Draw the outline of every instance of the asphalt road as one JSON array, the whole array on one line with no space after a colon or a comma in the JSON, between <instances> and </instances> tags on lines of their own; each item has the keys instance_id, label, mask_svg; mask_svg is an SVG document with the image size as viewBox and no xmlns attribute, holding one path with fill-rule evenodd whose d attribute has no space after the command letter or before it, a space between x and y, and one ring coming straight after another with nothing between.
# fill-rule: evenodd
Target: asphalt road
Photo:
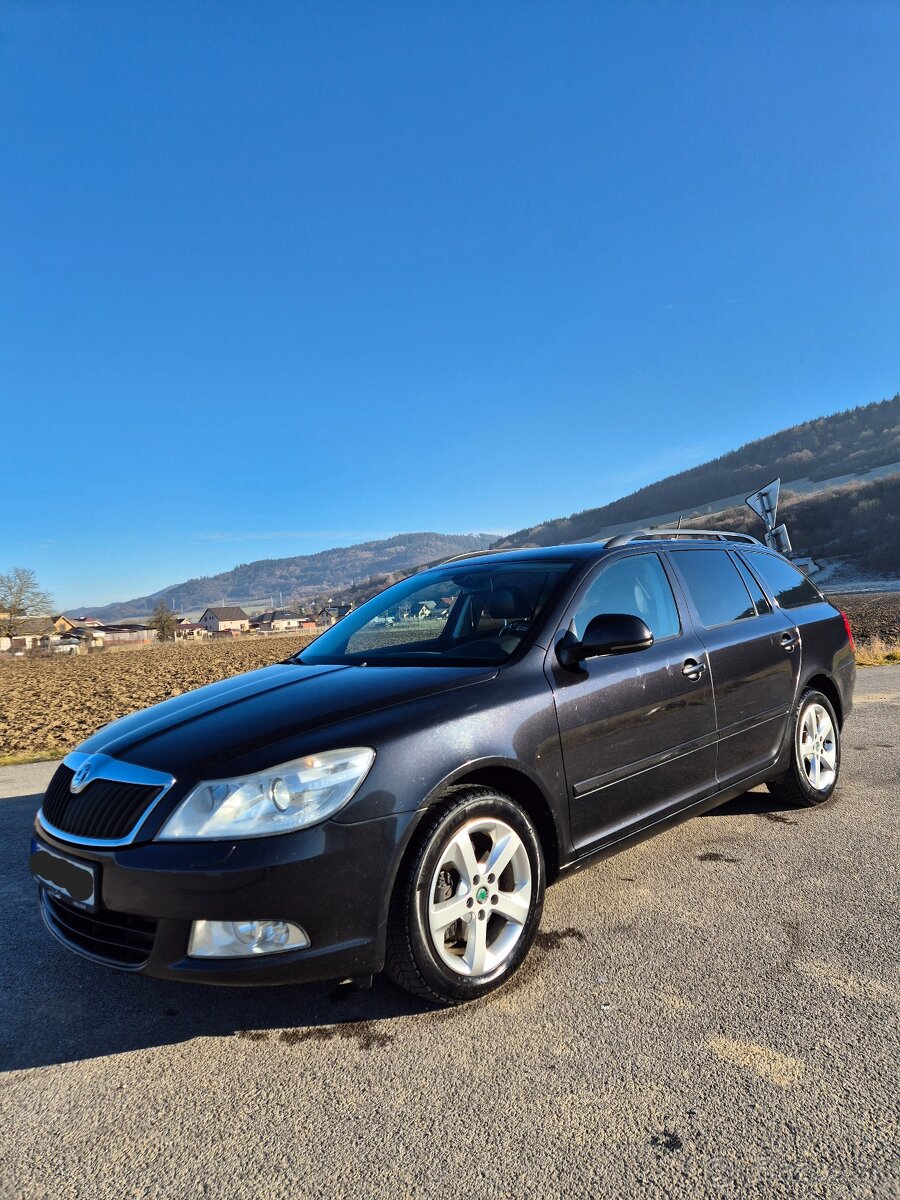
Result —
<instances>
[{"instance_id":1,"label":"asphalt road","mask_svg":"<svg viewBox=\"0 0 900 1200\"><path fill-rule=\"evenodd\" d=\"M898 792L900 788L900 666L861 671L856 710L845 730L843 779L837 797L818 810L781 810L762 792L751 793L712 815L694 819L557 885L548 895L540 941L517 981L491 999L460 1011L428 1011L379 980L371 991L324 986L232 991L164 983L107 971L68 954L42 931L27 870L30 821L51 766L0 770L0 939L0 1195L31 1197L341 1197L378 1196L505 1197L885 1197L900 1192L898 1153Z\"/></svg>"}]
</instances>

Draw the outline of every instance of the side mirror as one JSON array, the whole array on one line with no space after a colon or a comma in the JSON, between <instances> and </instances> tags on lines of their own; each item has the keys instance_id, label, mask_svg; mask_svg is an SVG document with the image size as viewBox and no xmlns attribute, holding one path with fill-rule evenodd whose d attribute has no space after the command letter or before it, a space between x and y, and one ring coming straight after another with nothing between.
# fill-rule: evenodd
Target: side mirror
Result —
<instances>
[{"instance_id":1,"label":"side mirror","mask_svg":"<svg viewBox=\"0 0 900 1200\"><path fill-rule=\"evenodd\" d=\"M558 644L556 650L558 660L564 668L574 670L584 660L602 655L628 653L649 648L653 643L653 636L643 620L632 614L611 613L598 615L590 621L581 641L562 639Z\"/></svg>"}]
</instances>

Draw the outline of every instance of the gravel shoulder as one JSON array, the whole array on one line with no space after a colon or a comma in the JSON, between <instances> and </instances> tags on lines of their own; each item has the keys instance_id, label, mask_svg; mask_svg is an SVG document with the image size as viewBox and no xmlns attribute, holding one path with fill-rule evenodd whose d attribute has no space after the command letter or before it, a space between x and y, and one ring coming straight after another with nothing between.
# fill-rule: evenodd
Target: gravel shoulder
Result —
<instances>
[{"instance_id":1,"label":"gravel shoulder","mask_svg":"<svg viewBox=\"0 0 900 1200\"><path fill-rule=\"evenodd\" d=\"M0 996L0 1193L24 1197L216 1196L249 1197L453 1196L468 1191L484 1198L601 1195L612 1197L885 1197L899 1189L897 1072L900 993L897 958L898 779L900 775L900 666L860 671L856 708L845 730L843 783L836 798L817 810L783 810L760 790L586 869L551 889L534 955L516 980L493 998L465 1010L429 1011L377 979L371 991L327 986L235 991L176 985L104 970L67 954L41 928L26 865L30 822L53 763L0 770L0 878L4 951Z\"/></svg>"}]
</instances>

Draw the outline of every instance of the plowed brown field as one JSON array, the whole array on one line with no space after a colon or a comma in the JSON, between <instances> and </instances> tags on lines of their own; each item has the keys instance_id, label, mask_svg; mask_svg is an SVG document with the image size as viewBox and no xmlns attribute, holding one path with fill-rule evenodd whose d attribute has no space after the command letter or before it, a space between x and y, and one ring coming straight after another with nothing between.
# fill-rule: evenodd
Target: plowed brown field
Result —
<instances>
[{"instance_id":1,"label":"plowed brown field","mask_svg":"<svg viewBox=\"0 0 900 1200\"><path fill-rule=\"evenodd\" d=\"M170 643L119 652L105 652L84 656L61 655L15 658L0 662L0 756L46 753L47 758L63 754L109 721L208 683L280 661L311 640L311 636L276 636L235 641L215 640L191 644Z\"/></svg>"},{"instance_id":2,"label":"plowed brown field","mask_svg":"<svg viewBox=\"0 0 900 1200\"><path fill-rule=\"evenodd\" d=\"M847 613L856 641L865 641L877 637L888 640L900 638L900 593L869 593L850 595L830 595L831 600Z\"/></svg>"},{"instance_id":3,"label":"plowed brown field","mask_svg":"<svg viewBox=\"0 0 900 1200\"><path fill-rule=\"evenodd\" d=\"M238 641L213 640L189 645L164 644L115 653L105 652L83 657L69 656L27 657L0 661L0 757L26 755L53 757L63 754L109 721L205 684L282 660L311 640L310 636L249 638ZM833 596L834 600L848 613L858 644L873 638L900 639L900 593Z\"/></svg>"}]
</instances>

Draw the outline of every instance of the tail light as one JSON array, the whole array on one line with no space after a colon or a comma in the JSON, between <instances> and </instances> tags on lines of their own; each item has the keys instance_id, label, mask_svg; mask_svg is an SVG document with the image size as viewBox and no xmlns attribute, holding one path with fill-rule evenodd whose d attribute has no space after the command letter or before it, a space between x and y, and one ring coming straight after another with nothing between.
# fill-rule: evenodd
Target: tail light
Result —
<instances>
[{"instance_id":1,"label":"tail light","mask_svg":"<svg viewBox=\"0 0 900 1200\"><path fill-rule=\"evenodd\" d=\"M848 616L845 612L841 611L841 614L851 650L855 655L856 649L852 631Z\"/></svg>"}]
</instances>

